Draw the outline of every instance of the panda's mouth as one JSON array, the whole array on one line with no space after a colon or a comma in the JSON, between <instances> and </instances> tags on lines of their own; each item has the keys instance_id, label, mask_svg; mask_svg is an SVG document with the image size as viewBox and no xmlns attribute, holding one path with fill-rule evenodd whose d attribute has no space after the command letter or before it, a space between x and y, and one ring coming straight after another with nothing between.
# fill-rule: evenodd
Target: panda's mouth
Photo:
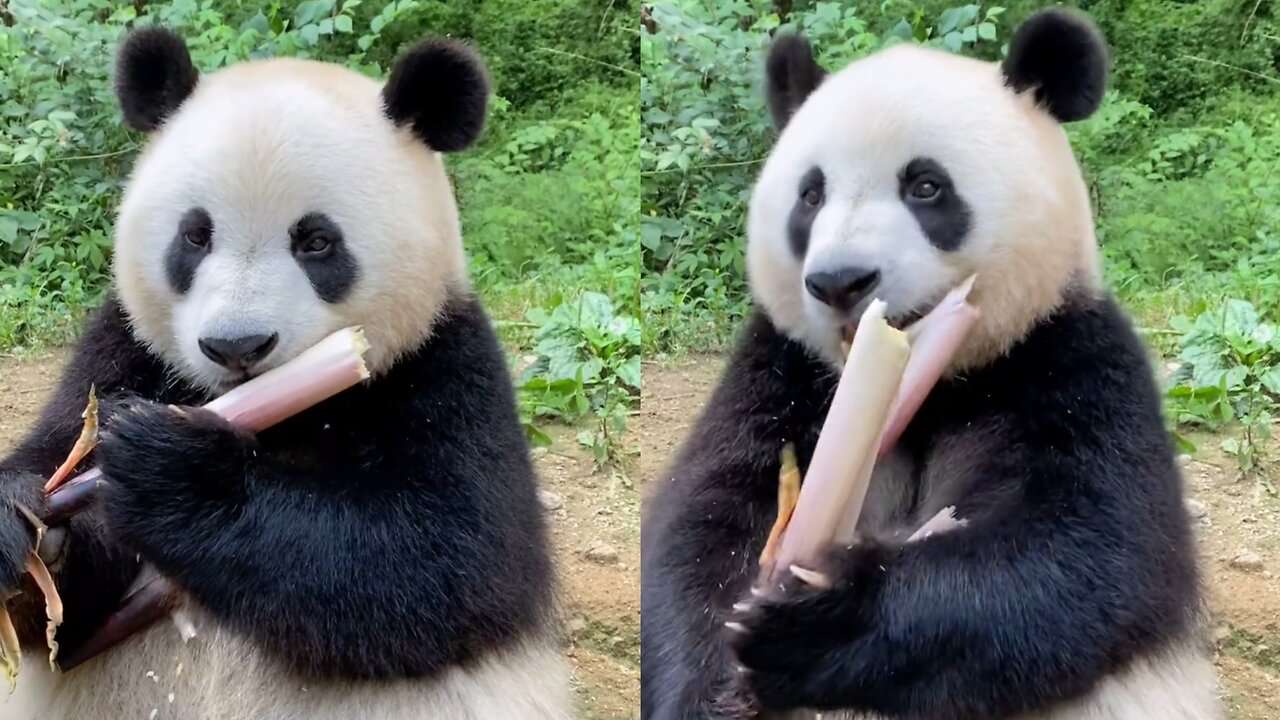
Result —
<instances>
[{"instance_id":1,"label":"panda's mouth","mask_svg":"<svg viewBox=\"0 0 1280 720\"><path fill-rule=\"evenodd\" d=\"M887 323L896 330L905 331L929 313L937 304L931 304L926 306L909 310L905 312L886 317ZM840 329L842 346L847 350L851 344L859 323L855 320L843 324Z\"/></svg>"},{"instance_id":2,"label":"panda's mouth","mask_svg":"<svg viewBox=\"0 0 1280 720\"><path fill-rule=\"evenodd\" d=\"M217 390L219 394L223 394L249 381L262 374L266 370L253 372L246 371L233 374L229 374L218 382Z\"/></svg>"}]
</instances>

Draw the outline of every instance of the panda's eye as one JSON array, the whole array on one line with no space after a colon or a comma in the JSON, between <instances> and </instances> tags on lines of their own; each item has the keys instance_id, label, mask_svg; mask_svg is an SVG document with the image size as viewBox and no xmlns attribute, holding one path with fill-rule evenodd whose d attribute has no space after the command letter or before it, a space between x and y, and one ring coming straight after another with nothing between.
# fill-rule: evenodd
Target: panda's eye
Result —
<instances>
[{"instance_id":1,"label":"panda's eye","mask_svg":"<svg viewBox=\"0 0 1280 720\"><path fill-rule=\"evenodd\" d=\"M915 183L912 188L910 193L913 198L919 200L929 200L933 199L939 195L941 188L937 183L931 180L922 180Z\"/></svg>"},{"instance_id":2,"label":"panda's eye","mask_svg":"<svg viewBox=\"0 0 1280 720\"><path fill-rule=\"evenodd\" d=\"M330 238L321 233L316 233L307 238L299 247L299 251L303 254L313 256L317 256L322 255L328 252L332 246L332 242Z\"/></svg>"},{"instance_id":3,"label":"panda's eye","mask_svg":"<svg viewBox=\"0 0 1280 720\"><path fill-rule=\"evenodd\" d=\"M804 191L802 195L802 199L805 204L811 207L816 207L821 204L823 197L821 190L814 188L809 188Z\"/></svg>"},{"instance_id":4,"label":"panda's eye","mask_svg":"<svg viewBox=\"0 0 1280 720\"><path fill-rule=\"evenodd\" d=\"M201 228L199 229L193 229L185 231L183 235L185 241L191 246L198 249L207 249L211 242L211 233L206 229Z\"/></svg>"}]
</instances>

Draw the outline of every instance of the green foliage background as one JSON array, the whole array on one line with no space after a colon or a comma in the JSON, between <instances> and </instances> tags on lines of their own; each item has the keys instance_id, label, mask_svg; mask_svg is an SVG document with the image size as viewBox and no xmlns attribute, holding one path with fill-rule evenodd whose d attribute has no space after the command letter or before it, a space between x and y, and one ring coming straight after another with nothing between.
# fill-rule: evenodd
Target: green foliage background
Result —
<instances>
[{"instance_id":1,"label":"green foliage background","mask_svg":"<svg viewBox=\"0 0 1280 720\"><path fill-rule=\"evenodd\" d=\"M22 0L0 4L0 352L46 345L69 338L86 309L97 304L109 281L112 215L125 178L143 138L123 128L109 76L118 40L128 26L160 21L187 37L196 65L204 71L263 56L300 56L335 62L381 78L399 53L426 35L447 35L472 41L491 67L496 93L485 134L477 147L447 159L454 177L473 278L521 367L521 408L530 434L544 443L546 421L587 422L580 438L602 462L613 458L624 419L639 394L638 113L638 4L608 0L518 0L278 1L266 5L239 0L135 0L130 4L94 0Z\"/></svg>"},{"instance_id":2,"label":"green foliage background","mask_svg":"<svg viewBox=\"0 0 1280 720\"><path fill-rule=\"evenodd\" d=\"M1230 430L1221 447L1251 473L1265 452L1280 392L1280 334L1276 330L1280 298L1280 6L1270 0L1081 0L1067 4L1089 12L1109 40L1113 58L1112 88L1099 114L1068 129L1091 186L1109 283L1135 315L1167 375L1169 412L1179 442L1192 451L1189 429ZM891 42L920 42L992 60L1001 58L1013 28L1046 2L1031 0L968 4L947 0L860 0L855 2L666 0L654 4L642 38L641 114L643 301L646 312L645 346L648 353L722 348L749 302L745 285L743 228L748 191L773 138L761 92L763 52L780 25L798 29L812 39L825 67L835 68Z\"/></svg>"}]
</instances>

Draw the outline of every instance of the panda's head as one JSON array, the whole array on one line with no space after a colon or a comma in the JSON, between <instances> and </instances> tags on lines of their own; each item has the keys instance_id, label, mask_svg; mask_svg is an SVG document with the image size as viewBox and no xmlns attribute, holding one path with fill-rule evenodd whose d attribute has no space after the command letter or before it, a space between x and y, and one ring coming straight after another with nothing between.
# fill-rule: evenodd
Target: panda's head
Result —
<instances>
[{"instance_id":1,"label":"panda's head","mask_svg":"<svg viewBox=\"0 0 1280 720\"><path fill-rule=\"evenodd\" d=\"M116 90L127 125L149 136L127 185L116 227L114 273L117 290L135 335L189 382L219 391L285 362L338 328L362 324L370 342L369 365L374 374L385 370L400 356L423 344L449 298L468 289L455 200L439 154L468 147L482 130L489 91L483 63L465 46L449 41L426 41L400 59L385 85L334 65L285 58L246 63L201 76L194 67L184 42L169 30L150 28L132 32L123 42L116 69Z\"/></svg>"},{"instance_id":2,"label":"panda's head","mask_svg":"<svg viewBox=\"0 0 1280 720\"><path fill-rule=\"evenodd\" d=\"M753 295L779 328L837 366L841 361L841 339L874 297L886 301L892 324L904 326L928 310L950 289L975 272L979 276L972 297L983 315L952 368L974 367L1004 352L1061 303L1069 287L1097 288L1098 256L1086 186L1061 124L1090 116L1102 101L1107 68L1107 50L1093 26L1075 14L1048 10L1031 18L1017 30L1004 63L990 63L915 46L901 45L876 53L829 75L816 63L804 38L779 38L769 52L766 71L768 105L780 134L754 189L749 220L748 266Z\"/></svg>"}]
</instances>

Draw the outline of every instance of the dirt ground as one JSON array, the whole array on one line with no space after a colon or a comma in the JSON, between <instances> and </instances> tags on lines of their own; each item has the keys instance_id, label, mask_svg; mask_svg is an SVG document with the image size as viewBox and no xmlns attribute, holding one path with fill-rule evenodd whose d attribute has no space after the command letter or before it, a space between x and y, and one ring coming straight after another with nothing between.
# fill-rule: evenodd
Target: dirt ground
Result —
<instances>
[{"instance_id":1,"label":"dirt ground","mask_svg":"<svg viewBox=\"0 0 1280 720\"><path fill-rule=\"evenodd\" d=\"M557 554L567 629L566 652L572 662L581 720L639 720L639 521L637 491L627 477L634 467L616 471L598 471L589 457L577 449L572 432L565 431L552 449L534 451L542 486L542 497ZM20 359L0 358L0 454L6 453L30 426L57 378L62 358L57 353Z\"/></svg>"},{"instance_id":2,"label":"dirt ground","mask_svg":"<svg viewBox=\"0 0 1280 720\"><path fill-rule=\"evenodd\" d=\"M1213 451L1219 443L1212 437L1196 438L1200 453L1194 458L1182 457L1189 509L1195 520L1218 649L1216 659L1231 720L1280 720L1280 498L1267 494L1256 480L1237 480L1234 463ZM641 417L633 425L641 451L642 494L647 493L647 484L659 478L670 456L695 419L722 366L719 357L696 357L670 365L646 364L643 369L644 391ZM1280 486L1280 467L1270 467L1273 484Z\"/></svg>"}]
</instances>

